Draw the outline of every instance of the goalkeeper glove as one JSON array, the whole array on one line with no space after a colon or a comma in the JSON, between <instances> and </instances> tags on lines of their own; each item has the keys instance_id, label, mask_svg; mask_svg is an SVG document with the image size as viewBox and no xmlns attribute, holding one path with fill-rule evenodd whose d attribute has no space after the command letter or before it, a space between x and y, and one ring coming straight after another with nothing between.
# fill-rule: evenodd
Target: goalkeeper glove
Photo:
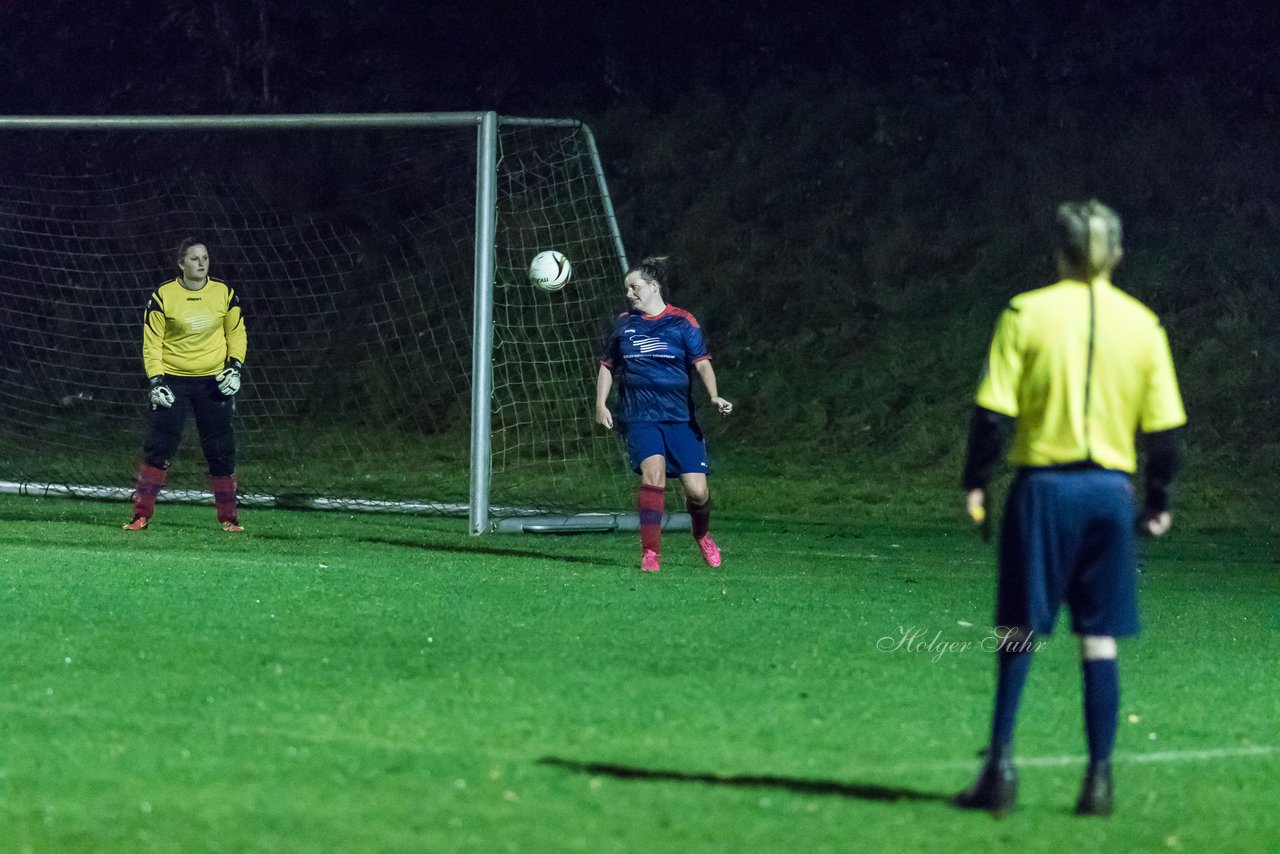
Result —
<instances>
[{"instance_id":1,"label":"goalkeeper glove","mask_svg":"<svg viewBox=\"0 0 1280 854\"><path fill-rule=\"evenodd\" d=\"M159 375L149 378L149 401L153 411L162 408L166 409L172 407L176 399L174 394L165 381L164 376Z\"/></svg>"},{"instance_id":2,"label":"goalkeeper glove","mask_svg":"<svg viewBox=\"0 0 1280 854\"><path fill-rule=\"evenodd\" d=\"M235 395L240 390L241 384L240 370L242 363L235 359L230 359L226 368L215 376L220 392L225 396L230 397Z\"/></svg>"}]
</instances>

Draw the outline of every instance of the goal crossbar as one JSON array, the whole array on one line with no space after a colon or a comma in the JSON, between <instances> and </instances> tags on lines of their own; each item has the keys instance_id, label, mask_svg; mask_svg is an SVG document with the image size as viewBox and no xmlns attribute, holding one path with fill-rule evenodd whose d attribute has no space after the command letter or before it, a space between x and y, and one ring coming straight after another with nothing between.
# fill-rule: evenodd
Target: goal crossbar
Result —
<instances>
[{"instance_id":1,"label":"goal crossbar","mask_svg":"<svg viewBox=\"0 0 1280 854\"><path fill-rule=\"evenodd\" d=\"M239 115L63 116L0 116L0 130L51 130L55 131L110 130L157 131L262 130L281 130L412 128L479 126L490 115L501 125L555 127L586 127L580 120L568 119L500 116L491 112L409 112L404 113L284 114Z\"/></svg>"}]
</instances>

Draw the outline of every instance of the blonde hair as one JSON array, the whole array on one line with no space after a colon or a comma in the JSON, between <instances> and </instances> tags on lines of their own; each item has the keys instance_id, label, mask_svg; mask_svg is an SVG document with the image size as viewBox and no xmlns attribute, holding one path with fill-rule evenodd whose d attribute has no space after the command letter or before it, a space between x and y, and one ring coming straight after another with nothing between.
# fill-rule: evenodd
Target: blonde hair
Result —
<instances>
[{"instance_id":1,"label":"blonde hair","mask_svg":"<svg viewBox=\"0 0 1280 854\"><path fill-rule=\"evenodd\" d=\"M1095 199L1084 202L1069 202L1058 206L1056 214L1056 249L1067 271L1085 282L1111 272L1120 259L1122 230L1120 218L1111 208Z\"/></svg>"}]
</instances>

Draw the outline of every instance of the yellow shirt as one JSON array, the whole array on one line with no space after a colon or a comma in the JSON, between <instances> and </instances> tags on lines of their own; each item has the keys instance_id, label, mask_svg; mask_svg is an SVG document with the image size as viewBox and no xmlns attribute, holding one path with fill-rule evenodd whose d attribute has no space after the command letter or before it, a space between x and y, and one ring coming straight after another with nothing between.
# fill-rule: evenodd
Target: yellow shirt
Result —
<instances>
[{"instance_id":1,"label":"yellow shirt","mask_svg":"<svg viewBox=\"0 0 1280 854\"><path fill-rule=\"evenodd\" d=\"M1135 433L1152 433L1182 426L1187 422L1166 334L1155 315L1141 303L1100 277L1091 284L1069 279L1015 297L1000 318L989 353L987 371L979 387L976 402L981 407L1016 418L1015 438L1008 459L1014 465L1044 466L1091 461L1103 467L1132 473L1136 469Z\"/></svg>"},{"instance_id":2,"label":"yellow shirt","mask_svg":"<svg viewBox=\"0 0 1280 854\"><path fill-rule=\"evenodd\" d=\"M229 357L244 362L247 346L247 337L238 296L227 284L210 278L200 290L187 290L178 278L161 285L151 296L145 313L143 333L143 359L147 377L165 374L184 376L212 376L223 370Z\"/></svg>"}]
</instances>

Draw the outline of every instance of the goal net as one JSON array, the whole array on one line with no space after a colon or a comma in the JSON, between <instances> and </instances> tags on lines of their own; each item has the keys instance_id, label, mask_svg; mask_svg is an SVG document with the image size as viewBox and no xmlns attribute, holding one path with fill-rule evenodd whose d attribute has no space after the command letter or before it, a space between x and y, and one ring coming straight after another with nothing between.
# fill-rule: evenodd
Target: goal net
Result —
<instances>
[{"instance_id":1,"label":"goal net","mask_svg":"<svg viewBox=\"0 0 1280 854\"><path fill-rule=\"evenodd\" d=\"M622 250L590 132L577 122L448 115L333 121L322 127L207 119L205 125L125 119L51 127L0 122L0 489L128 497L140 458L146 412L141 347L142 311L152 290L177 274L175 247L188 236L207 243L213 277L228 282L241 295L249 337L244 386L237 398L238 471L242 502L469 513L476 533L501 517L627 510L631 491L617 440L593 423L593 391L597 351L621 302ZM163 497L200 499L209 486L193 423L189 423ZM533 255L552 247L570 257L574 275L565 289L548 294L529 284L525 270Z\"/></svg>"}]
</instances>

